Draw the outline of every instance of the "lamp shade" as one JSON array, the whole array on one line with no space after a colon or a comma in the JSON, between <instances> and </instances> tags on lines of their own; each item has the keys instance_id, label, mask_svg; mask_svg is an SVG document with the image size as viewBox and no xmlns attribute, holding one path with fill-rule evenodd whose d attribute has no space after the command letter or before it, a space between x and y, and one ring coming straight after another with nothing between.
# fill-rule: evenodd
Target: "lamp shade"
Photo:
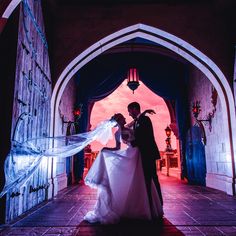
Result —
<instances>
[{"instance_id":1,"label":"lamp shade","mask_svg":"<svg viewBox=\"0 0 236 236\"><path fill-rule=\"evenodd\" d=\"M128 72L127 79L127 85L133 92L134 94L134 90L136 90L140 84L139 83L139 74L137 69L135 68L130 68Z\"/></svg>"}]
</instances>

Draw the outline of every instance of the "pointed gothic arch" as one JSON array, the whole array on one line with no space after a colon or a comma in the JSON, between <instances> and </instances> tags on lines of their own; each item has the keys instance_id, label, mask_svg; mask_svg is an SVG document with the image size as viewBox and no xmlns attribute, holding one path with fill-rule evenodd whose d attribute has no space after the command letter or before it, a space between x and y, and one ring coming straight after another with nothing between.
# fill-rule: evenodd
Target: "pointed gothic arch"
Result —
<instances>
[{"instance_id":1,"label":"pointed gothic arch","mask_svg":"<svg viewBox=\"0 0 236 236\"><path fill-rule=\"evenodd\" d=\"M200 51L187 42L169 33L154 27L139 23L120 30L100 40L85 50L70 62L59 77L53 91L51 102L51 135L57 135L57 121L59 118L58 108L61 97L66 86L69 81L77 71L89 62L105 51L117 45L129 40L139 37L156 43L176 53L188 61L200 70L213 85L217 91L218 94L221 101L223 118L226 121L228 145L227 149L230 154L229 159L232 163L232 173L233 177L232 184L235 185L234 181L235 179L235 157L236 123L234 103L233 93L226 78L222 72L213 61Z\"/></svg>"},{"instance_id":2,"label":"pointed gothic arch","mask_svg":"<svg viewBox=\"0 0 236 236\"><path fill-rule=\"evenodd\" d=\"M20 3L23 0L4 0L6 1L2 1L2 3L1 3L3 7L2 9L0 7L0 10L3 10L2 11L2 12L0 11L0 33L0 35L3 30L5 26L7 21L10 16Z\"/></svg>"}]
</instances>

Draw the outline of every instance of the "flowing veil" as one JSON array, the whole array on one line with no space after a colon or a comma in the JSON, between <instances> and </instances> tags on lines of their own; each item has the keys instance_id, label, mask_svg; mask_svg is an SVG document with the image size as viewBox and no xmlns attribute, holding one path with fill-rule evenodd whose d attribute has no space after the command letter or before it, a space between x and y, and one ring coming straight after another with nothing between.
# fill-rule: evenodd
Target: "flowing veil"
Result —
<instances>
[{"instance_id":1,"label":"flowing veil","mask_svg":"<svg viewBox=\"0 0 236 236\"><path fill-rule=\"evenodd\" d=\"M95 128L91 131L83 133L67 136L51 137L37 138L29 140L23 143L14 142L9 153L6 158L4 165L5 179L5 184L3 189L0 194L0 198L9 191L13 188L21 186L27 182L27 181L38 168L40 164L44 158L53 157L65 158L74 155L79 152L90 143L95 140L98 141L104 145L112 138L112 128L118 123L113 119L103 121Z\"/></svg>"}]
</instances>

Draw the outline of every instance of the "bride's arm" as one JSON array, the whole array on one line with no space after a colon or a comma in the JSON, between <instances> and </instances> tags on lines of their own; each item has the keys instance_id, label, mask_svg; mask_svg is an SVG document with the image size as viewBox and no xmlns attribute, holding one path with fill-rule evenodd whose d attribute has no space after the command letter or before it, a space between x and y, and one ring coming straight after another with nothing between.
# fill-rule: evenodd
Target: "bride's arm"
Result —
<instances>
[{"instance_id":1,"label":"bride's arm","mask_svg":"<svg viewBox=\"0 0 236 236\"><path fill-rule=\"evenodd\" d=\"M119 150L121 146L121 143L116 141L116 146L114 147L104 147L103 146L102 151L105 150L113 150L111 151Z\"/></svg>"},{"instance_id":2,"label":"bride's arm","mask_svg":"<svg viewBox=\"0 0 236 236\"><path fill-rule=\"evenodd\" d=\"M116 146L114 147L106 147L102 148L102 152L104 150L113 150L111 151L119 150L121 147L120 134L121 136L120 131L119 129L115 134L115 136Z\"/></svg>"}]
</instances>

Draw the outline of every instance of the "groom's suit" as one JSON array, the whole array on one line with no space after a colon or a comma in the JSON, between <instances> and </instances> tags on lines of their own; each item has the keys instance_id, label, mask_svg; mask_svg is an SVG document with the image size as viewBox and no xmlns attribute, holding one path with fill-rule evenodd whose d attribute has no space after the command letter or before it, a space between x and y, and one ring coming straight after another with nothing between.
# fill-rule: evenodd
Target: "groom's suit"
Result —
<instances>
[{"instance_id":1,"label":"groom's suit","mask_svg":"<svg viewBox=\"0 0 236 236\"><path fill-rule=\"evenodd\" d=\"M135 139L131 144L138 147L141 153L142 162L145 179L148 193L150 202L151 202L151 180L153 180L160 198L162 204L164 203L163 202L161 190L160 185L157 174L156 167L156 160L161 158L160 155L157 145L155 141L152 124L150 118L147 116L141 114L138 118L134 123L134 133Z\"/></svg>"}]
</instances>

